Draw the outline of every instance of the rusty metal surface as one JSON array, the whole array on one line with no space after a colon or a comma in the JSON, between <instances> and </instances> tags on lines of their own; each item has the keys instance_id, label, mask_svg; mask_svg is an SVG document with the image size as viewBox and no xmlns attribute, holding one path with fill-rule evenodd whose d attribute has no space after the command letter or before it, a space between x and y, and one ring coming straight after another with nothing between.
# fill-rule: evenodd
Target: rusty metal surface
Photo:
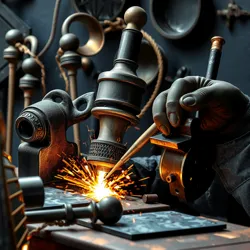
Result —
<instances>
[{"instance_id":1,"label":"rusty metal surface","mask_svg":"<svg viewBox=\"0 0 250 250\"><path fill-rule=\"evenodd\" d=\"M67 155L77 155L77 148L75 144L67 141L66 136L66 132L67 128L74 124L84 120L88 118L94 101L94 93L90 92L80 96L76 99L73 102L70 97L65 91L59 90L52 90L43 99L43 100L32 105L22 111L16 121L16 131L21 140L24 141L18 148L19 156L19 173L20 177L35 176L39 175L45 183L53 180L57 170L62 165L62 160L59 156L63 153ZM81 105L86 103L86 107L84 110L80 110Z\"/></svg>"},{"instance_id":2,"label":"rusty metal surface","mask_svg":"<svg viewBox=\"0 0 250 250\"><path fill-rule=\"evenodd\" d=\"M209 249L221 246L225 247L217 250L230 249L229 246L233 249L238 249L237 244L249 243L250 247L250 228L240 226L231 224L227 224L227 230L222 232L211 233L191 235L173 237L169 237L153 239L146 239L134 242L114 236L79 226L75 225L65 228L51 227L44 230L40 233L40 237L71 247L74 246L74 249L86 249L91 250L91 249L128 250L166 250L164 249L175 250ZM40 225L34 224L36 225L29 225L30 230Z\"/></svg>"}]
</instances>

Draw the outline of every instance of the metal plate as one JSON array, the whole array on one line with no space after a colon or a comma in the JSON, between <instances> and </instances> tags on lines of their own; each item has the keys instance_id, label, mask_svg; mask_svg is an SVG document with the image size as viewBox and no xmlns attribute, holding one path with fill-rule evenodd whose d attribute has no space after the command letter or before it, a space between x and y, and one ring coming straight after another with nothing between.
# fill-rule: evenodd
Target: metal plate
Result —
<instances>
[{"instance_id":1,"label":"metal plate","mask_svg":"<svg viewBox=\"0 0 250 250\"><path fill-rule=\"evenodd\" d=\"M0 50L2 51L8 46L6 42L5 41L5 34L11 29L18 29L22 32L24 37L30 34L31 28L17 16L4 4L0 2ZM0 88L3 87L1 83L3 81L7 78L8 74L8 62L2 57L4 56L0 56ZM17 68L19 69L20 67L20 63Z\"/></svg>"},{"instance_id":2,"label":"metal plate","mask_svg":"<svg viewBox=\"0 0 250 250\"><path fill-rule=\"evenodd\" d=\"M112 226L108 226L104 225L99 222L96 224L89 223L89 220L85 219L81 219L77 220L77 224L100 231L131 240L138 240L147 238L162 237L178 235L189 234L194 234L208 232L220 231L226 228L226 224L222 222L217 222L185 214L173 211L164 211L160 212L155 212L140 214L134 214L124 215L121 219L116 225Z\"/></svg>"},{"instance_id":3,"label":"metal plate","mask_svg":"<svg viewBox=\"0 0 250 250\"><path fill-rule=\"evenodd\" d=\"M61 205L65 203L76 204L88 204L91 200L80 194L75 194L58 189L57 188L45 187L45 198L44 207L47 207ZM157 211L165 211L170 209L169 205L161 204L162 203L147 204L142 201L142 199L135 197L128 197L124 200L122 200L123 209L125 214L134 213L146 212Z\"/></svg>"}]
</instances>

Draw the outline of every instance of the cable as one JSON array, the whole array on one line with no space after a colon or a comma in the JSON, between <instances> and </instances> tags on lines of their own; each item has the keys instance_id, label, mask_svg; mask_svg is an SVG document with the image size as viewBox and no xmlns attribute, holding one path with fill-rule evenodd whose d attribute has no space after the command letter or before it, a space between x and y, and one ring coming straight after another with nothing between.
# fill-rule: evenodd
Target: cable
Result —
<instances>
[{"instance_id":1,"label":"cable","mask_svg":"<svg viewBox=\"0 0 250 250\"><path fill-rule=\"evenodd\" d=\"M38 58L40 57L48 50L52 43L54 39L56 31L57 23L58 19L59 9L61 2L61 0L56 0L55 6L54 9L53 18L52 22L50 35L46 44L42 50L41 50L37 56Z\"/></svg>"}]
</instances>

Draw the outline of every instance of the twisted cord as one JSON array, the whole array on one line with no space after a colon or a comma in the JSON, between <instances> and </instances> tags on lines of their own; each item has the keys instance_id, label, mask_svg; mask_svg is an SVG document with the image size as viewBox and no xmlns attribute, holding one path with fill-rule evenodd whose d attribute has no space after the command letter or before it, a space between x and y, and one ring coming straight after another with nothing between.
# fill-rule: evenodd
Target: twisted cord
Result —
<instances>
[{"instance_id":1,"label":"twisted cord","mask_svg":"<svg viewBox=\"0 0 250 250\"><path fill-rule=\"evenodd\" d=\"M27 54L34 58L34 59L39 66L40 66L41 70L41 81L42 89L43 97L46 93L46 89L45 80L46 75L45 72L45 68L43 64L35 54L30 51L28 47L20 43L16 43L15 46L19 51L25 54Z\"/></svg>"},{"instance_id":2,"label":"twisted cord","mask_svg":"<svg viewBox=\"0 0 250 250\"><path fill-rule=\"evenodd\" d=\"M46 44L42 50L41 50L37 56L37 57L41 57L49 48L51 45L54 39L56 31L58 18L60 4L61 2L61 0L56 0L55 6L54 9L53 18L52 22L50 35Z\"/></svg>"},{"instance_id":3,"label":"twisted cord","mask_svg":"<svg viewBox=\"0 0 250 250\"><path fill-rule=\"evenodd\" d=\"M35 234L39 234L42 230L49 226L57 226L61 227L68 226L71 224L67 222L62 220L57 220L59 221L49 222L43 223L42 225L36 228L29 232L26 238L27 242L26 241L25 245L29 245L31 239Z\"/></svg>"},{"instance_id":4,"label":"twisted cord","mask_svg":"<svg viewBox=\"0 0 250 250\"><path fill-rule=\"evenodd\" d=\"M65 71L62 67L60 62L60 58L63 54L63 52L61 48L59 48L57 52L57 54L55 58L58 68L59 68L61 77L63 77L65 84L65 91L68 92L69 90L69 81L67 75Z\"/></svg>"},{"instance_id":5,"label":"twisted cord","mask_svg":"<svg viewBox=\"0 0 250 250\"><path fill-rule=\"evenodd\" d=\"M138 118L142 118L148 109L152 106L153 102L158 94L164 75L164 65L163 61L162 54L158 46L154 40L149 34L142 30L141 32L142 32L144 39L145 39L149 42L153 49L156 54L157 58L158 68L158 75L156 84L153 92L150 97L148 101L145 105L141 111L139 115L137 115Z\"/></svg>"}]
</instances>

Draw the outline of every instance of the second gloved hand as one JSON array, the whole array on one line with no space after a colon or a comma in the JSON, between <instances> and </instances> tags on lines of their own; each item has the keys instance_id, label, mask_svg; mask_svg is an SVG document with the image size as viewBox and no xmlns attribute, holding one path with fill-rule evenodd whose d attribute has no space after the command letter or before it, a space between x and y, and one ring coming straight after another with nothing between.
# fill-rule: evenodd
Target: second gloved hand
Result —
<instances>
[{"instance_id":1,"label":"second gloved hand","mask_svg":"<svg viewBox=\"0 0 250 250\"><path fill-rule=\"evenodd\" d=\"M227 82L215 80L209 80L203 77L193 76L190 76L176 80L172 85L171 88L159 94L155 100L153 106L153 118L156 125L161 132L166 135L170 134L171 127L178 127L184 120L186 111L190 112L199 111L199 117L201 121L201 129L207 131L215 131L220 132L225 135L232 132L233 129L237 129L235 125L245 114L249 104L249 98L245 95L235 86Z\"/></svg>"}]
</instances>

